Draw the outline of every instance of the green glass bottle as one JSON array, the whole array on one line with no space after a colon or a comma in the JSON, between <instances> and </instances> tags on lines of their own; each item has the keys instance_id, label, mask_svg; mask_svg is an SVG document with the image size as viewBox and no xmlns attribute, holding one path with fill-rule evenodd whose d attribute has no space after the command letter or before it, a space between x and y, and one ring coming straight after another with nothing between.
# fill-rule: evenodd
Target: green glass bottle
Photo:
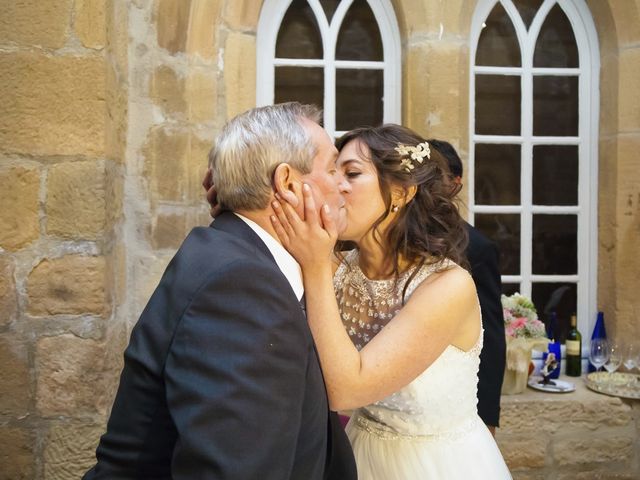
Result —
<instances>
[{"instance_id":1,"label":"green glass bottle","mask_svg":"<svg viewBox=\"0 0 640 480\"><path fill-rule=\"evenodd\" d=\"M571 327L567 335L565 344L566 346L566 376L580 377L581 373L581 364L582 360L581 349L581 334L577 328L577 318L575 314L572 314L570 322Z\"/></svg>"}]
</instances>

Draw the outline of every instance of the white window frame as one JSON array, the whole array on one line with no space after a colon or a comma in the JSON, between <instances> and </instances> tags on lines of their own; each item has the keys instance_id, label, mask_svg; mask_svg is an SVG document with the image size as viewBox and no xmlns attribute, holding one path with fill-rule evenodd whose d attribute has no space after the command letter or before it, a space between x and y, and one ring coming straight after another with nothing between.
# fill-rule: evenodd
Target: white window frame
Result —
<instances>
[{"instance_id":1,"label":"white window frame","mask_svg":"<svg viewBox=\"0 0 640 480\"><path fill-rule=\"evenodd\" d=\"M279 30L291 0L265 0L262 8L257 31L257 84L256 101L258 106L274 104L275 66L324 67L324 127L332 137L337 137L346 132L336 130L336 101L335 86L336 69L370 69L383 71L383 122L401 123L401 46L399 29L393 8L389 0L367 0L377 22L383 46L383 61L348 61L335 59L336 42L342 22L353 0L343 0L337 8L329 25L319 0L307 0L316 18L323 46L324 57L320 59L288 59L275 57L276 43Z\"/></svg>"},{"instance_id":2,"label":"white window frame","mask_svg":"<svg viewBox=\"0 0 640 480\"><path fill-rule=\"evenodd\" d=\"M468 175L469 209L469 221L473 224L476 213L514 213L520 215L521 231L520 275L502 275L502 283L520 283L521 293L530 297L533 282L564 282L577 284L577 305L578 327L583 334L583 354L587 353L586 347L597 316L597 237L599 88L600 55L597 34L590 11L584 0L544 0L528 30L511 0L479 0L473 17L470 38L470 135ZM521 146L521 205L476 205L474 196L475 148L476 143L491 144L516 144ZM579 118L578 135L574 137L533 137L533 77L537 75L576 75L579 79ZM475 76L480 73L499 75L521 75L521 136L486 135L475 135ZM578 175L578 206L546 206L532 205L533 145L578 145L579 170ZM577 254L578 270L576 275L533 275L532 270L532 215L541 214L577 214ZM562 8L572 26L578 50L579 68L533 68L533 60L537 38L547 14L557 4ZM498 1L502 4L514 27L521 52L521 67L475 66L475 60L477 47L483 24Z\"/></svg>"}]
</instances>

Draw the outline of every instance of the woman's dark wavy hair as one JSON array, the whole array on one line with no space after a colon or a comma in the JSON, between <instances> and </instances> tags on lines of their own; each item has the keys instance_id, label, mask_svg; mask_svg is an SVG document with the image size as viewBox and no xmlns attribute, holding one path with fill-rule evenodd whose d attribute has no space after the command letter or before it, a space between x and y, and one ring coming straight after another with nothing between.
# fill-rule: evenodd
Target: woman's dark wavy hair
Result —
<instances>
[{"instance_id":1,"label":"woman's dark wavy hair","mask_svg":"<svg viewBox=\"0 0 640 480\"><path fill-rule=\"evenodd\" d=\"M336 141L336 146L340 151L348 142L359 140L360 154L371 161L377 171L381 193L387 210L372 226L376 240L383 246L391 261L395 278L399 276L399 261L400 255L413 264L423 265L440 263L447 258L466 267L465 251L468 241L468 236L464 221L459 212L455 198L461 187L454 182L446 160L434 147L430 148L430 158L425 157L422 163L412 162L415 168L408 172L402 164L403 157L395 150L398 145L415 146L427 140L408 128L394 124L387 124L377 127L361 127L348 132ZM394 187L400 187L408 194L412 186L417 188L415 195L397 214L383 238L378 230L378 226L387 216L392 206L392 191ZM339 241L335 250L340 251L345 248L345 244ZM411 277L404 288L405 292ZM367 149L361 147L366 144Z\"/></svg>"}]
</instances>

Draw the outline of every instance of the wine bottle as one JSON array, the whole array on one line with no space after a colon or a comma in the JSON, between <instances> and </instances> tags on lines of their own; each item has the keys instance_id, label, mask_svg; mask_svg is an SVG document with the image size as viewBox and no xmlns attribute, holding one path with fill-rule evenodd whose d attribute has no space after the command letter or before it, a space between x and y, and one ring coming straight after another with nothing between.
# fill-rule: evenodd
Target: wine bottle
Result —
<instances>
[{"instance_id":1,"label":"wine bottle","mask_svg":"<svg viewBox=\"0 0 640 480\"><path fill-rule=\"evenodd\" d=\"M602 338L606 339L607 338L605 325L604 320L604 315L602 311L598 311L597 318L593 331L591 339ZM595 367L588 361L588 372L590 373L596 371Z\"/></svg>"},{"instance_id":2,"label":"wine bottle","mask_svg":"<svg viewBox=\"0 0 640 480\"><path fill-rule=\"evenodd\" d=\"M577 328L577 318L574 312L571 316L571 326L565 343L566 347L566 375L577 377L581 375L581 335Z\"/></svg>"},{"instance_id":3,"label":"wine bottle","mask_svg":"<svg viewBox=\"0 0 640 480\"><path fill-rule=\"evenodd\" d=\"M548 353L544 352L542 358L542 362L544 366L549 353L554 353L557 362L557 366L548 377L552 379L558 379L561 371L561 347L560 342L556 340L557 322L557 315L555 311L551 311L547 328L547 335L550 340L548 344Z\"/></svg>"}]
</instances>

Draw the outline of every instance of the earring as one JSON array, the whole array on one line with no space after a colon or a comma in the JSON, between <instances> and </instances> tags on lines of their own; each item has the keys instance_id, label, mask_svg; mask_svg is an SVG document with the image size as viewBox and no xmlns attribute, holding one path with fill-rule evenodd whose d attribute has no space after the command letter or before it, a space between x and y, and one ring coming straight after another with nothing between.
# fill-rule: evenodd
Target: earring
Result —
<instances>
[{"instance_id":1,"label":"earring","mask_svg":"<svg viewBox=\"0 0 640 480\"><path fill-rule=\"evenodd\" d=\"M391 212L397 212L399 208L398 205L392 205L391 208Z\"/></svg>"}]
</instances>

